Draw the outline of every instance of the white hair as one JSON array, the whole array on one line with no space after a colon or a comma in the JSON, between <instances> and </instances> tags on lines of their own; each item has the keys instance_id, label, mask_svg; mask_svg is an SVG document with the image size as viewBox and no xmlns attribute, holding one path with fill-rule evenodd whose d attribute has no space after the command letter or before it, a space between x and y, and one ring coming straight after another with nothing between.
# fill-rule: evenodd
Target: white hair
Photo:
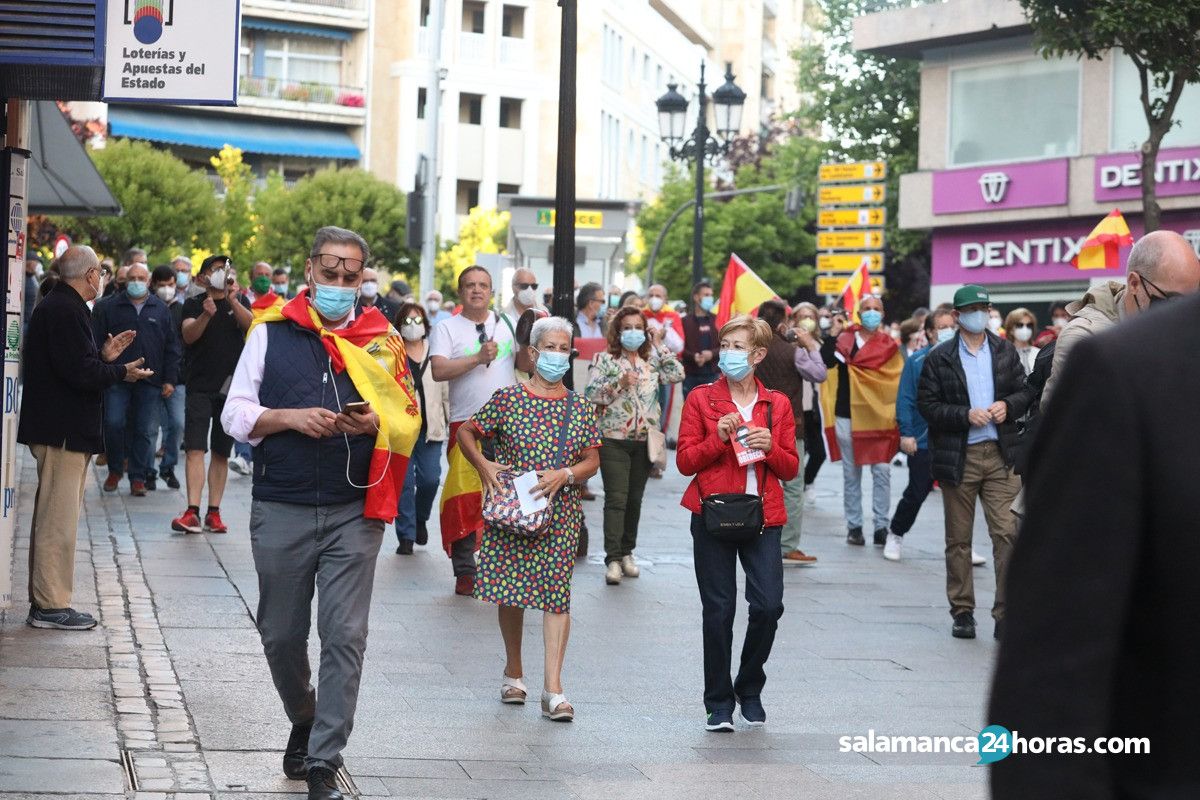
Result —
<instances>
[{"instance_id":1,"label":"white hair","mask_svg":"<svg viewBox=\"0 0 1200 800\"><path fill-rule=\"evenodd\" d=\"M571 322L560 317L545 317L538 320L533 324L530 335L530 347L539 348L547 334L557 332L565 333L569 339L573 336L574 329Z\"/></svg>"},{"instance_id":2,"label":"white hair","mask_svg":"<svg viewBox=\"0 0 1200 800\"><path fill-rule=\"evenodd\" d=\"M84 245L75 245L68 248L55 262L58 272L63 279L76 279L84 277L91 269L99 267L99 261L97 255L91 247Z\"/></svg>"}]
</instances>

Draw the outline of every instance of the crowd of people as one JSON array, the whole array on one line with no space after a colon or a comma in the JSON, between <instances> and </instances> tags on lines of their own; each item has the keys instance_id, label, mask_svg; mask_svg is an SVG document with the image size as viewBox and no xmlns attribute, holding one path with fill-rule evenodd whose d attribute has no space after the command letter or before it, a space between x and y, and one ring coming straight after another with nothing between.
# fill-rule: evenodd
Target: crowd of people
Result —
<instances>
[{"instance_id":1,"label":"crowd of people","mask_svg":"<svg viewBox=\"0 0 1200 800\"><path fill-rule=\"evenodd\" d=\"M500 308L490 271L474 265L459 274L453 308L434 290L419 301L400 280L382 294L367 242L355 232L328 226L317 231L296 292L286 270L256 263L244 290L228 256L211 255L196 268L184 257L150 271L144 250L129 250L115 268L81 245L57 258L29 308L23 366L25 409L57 406L61 414L22 413L17 438L33 451L39 482L31 535L30 625L71 630L95 627L95 617L71 607L75 534L90 456L105 458L104 492L117 492L126 477L132 497L182 485L174 473L182 450L187 506L169 525L180 534L228 532L219 512L231 462L253 480L250 534L260 593L256 619L267 661L292 729L282 761L285 775L308 781L310 800L340 800L334 777L354 720L376 559L388 524L394 523L399 556L425 544L440 488L439 530L457 593L495 604L506 661L498 693L503 704L526 703L521 641L525 609L542 610L545 645L541 712L555 722L575 719L563 685L574 565L587 548L583 506L597 472L603 487L604 581L612 587L641 574L635 554L646 486L665 469L673 445L679 472L691 479L679 503L689 511L695 573L702 609L705 728L715 732L765 724L765 668L783 611L783 568L817 564L801 547L805 506L824 461L841 461L846 546L877 545L888 563L901 561L903 540L935 486L944 505L947 600L954 638L976 637L973 568L987 562L971 548L977 500L983 503L996 579L993 636L1004 641L1011 561L1027 489L1038 507L1043 448L1031 447L1056 385L1075 373L1074 348L1165 301L1200 289L1200 262L1182 236L1164 231L1142 237L1129 255L1127 280L1094 288L1074 304L1053 304L1045 329L1026 307L1000 315L984 286L965 285L944 305L886 325L883 298L867 295L852 309L773 301L717 325L713 286L697 283L682 315L658 284L641 295L590 283L577 288L575 319L554 318L540 302L537 276L523 267L511 275L512 302ZM738 561L745 571L749 618L736 677L731 672ZM585 384L573 392L563 383L582 341L596 342ZM316 586L322 665L314 689L306 646ZM901 453L907 458L907 486L891 510L891 468ZM676 387L682 404L676 443L667 442ZM871 518L864 519L862 467L871 468Z\"/></svg>"}]
</instances>

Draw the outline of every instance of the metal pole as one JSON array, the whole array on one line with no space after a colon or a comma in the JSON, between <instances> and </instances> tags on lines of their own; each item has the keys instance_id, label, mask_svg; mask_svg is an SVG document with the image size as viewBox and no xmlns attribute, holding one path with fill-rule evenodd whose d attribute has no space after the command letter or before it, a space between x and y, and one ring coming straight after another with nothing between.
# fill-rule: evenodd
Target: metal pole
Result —
<instances>
[{"instance_id":1,"label":"metal pole","mask_svg":"<svg viewBox=\"0 0 1200 800\"><path fill-rule=\"evenodd\" d=\"M559 98L557 169L556 179L553 282L553 311L556 316L573 319L573 281L575 253L575 221L576 199L575 171L576 99L577 0L558 0L562 11Z\"/></svg>"},{"instance_id":2,"label":"metal pole","mask_svg":"<svg viewBox=\"0 0 1200 800\"><path fill-rule=\"evenodd\" d=\"M694 137L694 153L696 161L696 182L694 215L692 281L693 285L700 282L705 276L703 260L704 188L704 164L709 134L706 123L706 108L707 104L705 74L705 65L702 60L700 67L700 80L698 86L698 122Z\"/></svg>"},{"instance_id":3,"label":"metal pole","mask_svg":"<svg viewBox=\"0 0 1200 800\"><path fill-rule=\"evenodd\" d=\"M434 288L436 249L436 229L438 194L440 171L438 166L439 150L439 124L441 100L440 88L441 78L441 45L445 0L431 0L429 34L431 70L426 95L425 111L427 128L427 175L425 189L425 206L422 227L424 231L419 274L420 293L423 302L424 295Z\"/></svg>"}]
</instances>

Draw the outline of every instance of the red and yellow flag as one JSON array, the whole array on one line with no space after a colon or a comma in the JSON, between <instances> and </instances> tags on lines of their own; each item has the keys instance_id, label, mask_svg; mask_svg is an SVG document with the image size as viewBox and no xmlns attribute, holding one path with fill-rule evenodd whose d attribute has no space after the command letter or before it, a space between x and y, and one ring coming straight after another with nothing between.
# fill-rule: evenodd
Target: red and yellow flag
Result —
<instances>
[{"instance_id":1,"label":"red and yellow flag","mask_svg":"<svg viewBox=\"0 0 1200 800\"><path fill-rule=\"evenodd\" d=\"M271 291L257 297L251 305L252 313L255 319L264 315L268 309L275 307L281 307L287 302L284 298L272 291Z\"/></svg>"},{"instance_id":2,"label":"red and yellow flag","mask_svg":"<svg viewBox=\"0 0 1200 800\"><path fill-rule=\"evenodd\" d=\"M722 283L716 320L716 326L718 330L733 317L742 314L756 314L758 308L764 301L780 299L778 295L735 254L732 254Z\"/></svg>"},{"instance_id":3,"label":"red and yellow flag","mask_svg":"<svg viewBox=\"0 0 1200 800\"><path fill-rule=\"evenodd\" d=\"M448 556L452 554L452 547L455 542L482 531L484 525L482 515L482 485L478 472L466 458L457 442L457 430L469 421L451 422L447 451L447 473L443 484L439 516L443 547ZM476 548L481 542L481 537L476 537Z\"/></svg>"},{"instance_id":4,"label":"red and yellow flag","mask_svg":"<svg viewBox=\"0 0 1200 800\"><path fill-rule=\"evenodd\" d=\"M863 297L871 293L871 284L868 260L864 259L857 271L852 274L842 294L841 299L842 306L849 314L853 322L859 323L858 308Z\"/></svg>"},{"instance_id":5,"label":"red and yellow flag","mask_svg":"<svg viewBox=\"0 0 1200 800\"><path fill-rule=\"evenodd\" d=\"M904 361L898 347L888 334L878 331L871 335L855 324L840 335L837 344L837 355L847 364L850 383L850 423L853 462L859 465L888 464L899 450L899 433L895 414L896 398ZM842 454L836 434L835 404L838 391L839 369L830 369L819 399L829 458L832 462L841 460ZM854 352L855 333L860 331L867 339L865 345Z\"/></svg>"},{"instance_id":6,"label":"red and yellow flag","mask_svg":"<svg viewBox=\"0 0 1200 800\"><path fill-rule=\"evenodd\" d=\"M347 373L357 392L379 416L380 424L369 468L364 513L365 518L391 522L396 516L411 453L420 431L420 412L402 338L378 309L367 308L347 327L332 331L324 327L308 300L306 287L286 304L274 304L263 310L250 326L287 320L318 334L335 371Z\"/></svg>"},{"instance_id":7,"label":"red and yellow flag","mask_svg":"<svg viewBox=\"0 0 1200 800\"><path fill-rule=\"evenodd\" d=\"M1132 245L1133 237L1119 209L1114 209L1094 228L1085 241L1079 253L1070 263L1079 270L1103 269L1114 269L1119 267L1119 248Z\"/></svg>"}]
</instances>

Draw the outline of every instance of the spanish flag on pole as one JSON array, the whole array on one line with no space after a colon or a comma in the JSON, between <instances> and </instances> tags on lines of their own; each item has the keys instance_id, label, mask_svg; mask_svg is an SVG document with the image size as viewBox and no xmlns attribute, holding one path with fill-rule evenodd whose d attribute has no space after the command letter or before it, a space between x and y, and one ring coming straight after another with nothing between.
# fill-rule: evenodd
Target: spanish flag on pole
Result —
<instances>
[{"instance_id":1,"label":"spanish flag on pole","mask_svg":"<svg viewBox=\"0 0 1200 800\"><path fill-rule=\"evenodd\" d=\"M853 322L859 323L858 307L863 297L871 294L871 284L868 261L864 259L857 271L852 274L842 294L841 300L843 308L850 314Z\"/></svg>"},{"instance_id":2,"label":"spanish flag on pole","mask_svg":"<svg viewBox=\"0 0 1200 800\"><path fill-rule=\"evenodd\" d=\"M722 283L716 322L716 326L718 330L732 318L740 314L754 314L763 302L780 299L778 295L735 254L732 254Z\"/></svg>"},{"instance_id":3,"label":"spanish flag on pole","mask_svg":"<svg viewBox=\"0 0 1200 800\"><path fill-rule=\"evenodd\" d=\"M1115 209L1094 228L1085 241L1079 253L1070 263L1079 270L1103 269L1114 269L1119 267L1119 248L1132 245L1133 237L1119 209Z\"/></svg>"}]
</instances>

